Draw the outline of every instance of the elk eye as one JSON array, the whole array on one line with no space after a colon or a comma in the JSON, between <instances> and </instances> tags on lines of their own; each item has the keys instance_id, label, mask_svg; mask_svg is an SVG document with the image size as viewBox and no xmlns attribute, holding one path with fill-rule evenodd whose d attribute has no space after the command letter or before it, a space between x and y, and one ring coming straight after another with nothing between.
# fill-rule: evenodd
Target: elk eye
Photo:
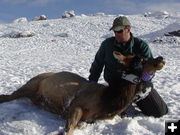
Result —
<instances>
[{"instance_id":1,"label":"elk eye","mask_svg":"<svg viewBox=\"0 0 180 135\"><path fill-rule=\"evenodd\" d=\"M154 67L157 67L159 65L156 63L155 62Z\"/></svg>"}]
</instances>

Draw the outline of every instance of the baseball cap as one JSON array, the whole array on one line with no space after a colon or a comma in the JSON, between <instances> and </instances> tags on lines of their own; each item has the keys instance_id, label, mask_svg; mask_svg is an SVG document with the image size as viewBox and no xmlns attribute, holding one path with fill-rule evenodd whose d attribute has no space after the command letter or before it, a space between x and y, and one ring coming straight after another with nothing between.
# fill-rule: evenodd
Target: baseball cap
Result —
<instances>
[{"instance_id":1,"label":"baseball cap","mask_svg":"<svg viewBox=\"0 0 180 135\"><path fill-rule=\"evenodd\" d=\"M110 29L110 30L119 31L125 27L123 26L131 26L131 25L128 19L126 19L128 18L124 16L120 16L116 18L115 19L113 23L113 25Z\"/></svg>"}]
</instances>

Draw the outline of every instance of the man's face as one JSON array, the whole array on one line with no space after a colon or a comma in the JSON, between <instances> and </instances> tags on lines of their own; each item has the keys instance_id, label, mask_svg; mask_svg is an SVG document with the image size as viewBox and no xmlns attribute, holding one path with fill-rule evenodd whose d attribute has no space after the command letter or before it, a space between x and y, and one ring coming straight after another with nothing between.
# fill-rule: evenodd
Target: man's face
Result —
<instances>
[{"instance_id":1,"label":"man's face","mask_svg":"<svg viewBox=\"0 0 180 135\"><path fill-rule=\"evenodd\" d=\"M129 40L130 36L130 27L126 28L124 28L119 31L114 31L115 37L117 41L121 43L126 42Z\"/></svg>"}]
</instances>

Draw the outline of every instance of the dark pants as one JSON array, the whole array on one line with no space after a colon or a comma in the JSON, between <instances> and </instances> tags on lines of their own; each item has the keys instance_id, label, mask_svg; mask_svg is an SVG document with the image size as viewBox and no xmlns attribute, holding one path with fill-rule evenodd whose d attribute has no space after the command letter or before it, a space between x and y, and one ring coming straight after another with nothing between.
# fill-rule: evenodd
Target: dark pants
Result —
<instances>
[{"instance_id":1,"label":"dark pants","mask_svg":"<svg viewBox=\"0 0 180 135\"><path fill-rule=\"evenodd\" d=\"M168 108L166 104L160 96L155 89L152 89L148 96L145 98L141 100L136 103L139 108L140 110L141 108L142 113L148 116L160 117L168 113Z\"/></svg>"}]
</instances>

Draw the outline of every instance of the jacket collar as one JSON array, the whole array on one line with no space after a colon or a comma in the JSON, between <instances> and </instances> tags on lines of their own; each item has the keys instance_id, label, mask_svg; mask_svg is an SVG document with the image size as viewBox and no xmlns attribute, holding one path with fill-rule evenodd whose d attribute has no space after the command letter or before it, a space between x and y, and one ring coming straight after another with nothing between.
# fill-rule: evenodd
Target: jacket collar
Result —
<instances>
[{"instance_id":1,"label":"jacket collar","mask_svg":"<svg viewBox=\"0 0 180 135\"><path fill-rule=\"evenodd\" d=\"M121 50L123 50L122 54L124 52L125 53L132 52L132 50L134 43L134 37L132 33L130 33L130 40L128 42L124 43L118 43L114 37L115 41L114 39L114 46L120 49Z\"/></svg>"}]
</instances>

